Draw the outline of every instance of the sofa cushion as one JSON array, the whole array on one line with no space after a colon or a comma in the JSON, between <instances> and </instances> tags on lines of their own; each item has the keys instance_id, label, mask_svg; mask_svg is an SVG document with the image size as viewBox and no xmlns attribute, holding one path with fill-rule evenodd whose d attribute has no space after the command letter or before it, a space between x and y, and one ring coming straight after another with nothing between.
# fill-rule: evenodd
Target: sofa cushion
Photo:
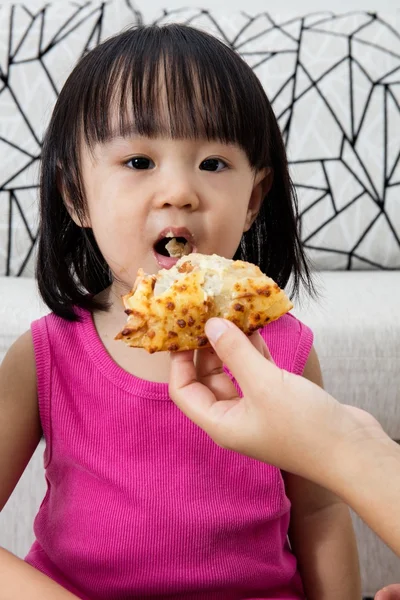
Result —
<instances>
[{"instance_id":1,"label":"sofa cushion","mask_svg":"<svg viewBox=\"0 0 400 600\"><path fill-rule=\"evenodd\" d=\"M18 275L33 276L33 254L38 224L37 191L39 175L39 164L44 133L59 92L70 72L80 57L99 43L127 26L137 24L138 18L130 3L123 0L63 1L27 0L13 4L0 4L0 241L0 275Z\"/></svg>"},{"instance_id":2,"label":"sofa cushion","mask_svg":"<svg viewBox=\"0 0 400 600\"><path fill-rule=\"evenodd\" d=\"M39 161L44 130L59 91L69 72L80 56L99 42L127 25L142 22L185 22L212 32L238 51L258 75L271 100L286 142L292 174L299 197L303 240L318 269L355 269L400 268L400 108L399 75L400 61L399 12L378 14L362 11L336 15L326 12L294 17L289 13L267 14L262 3L254 2L250 11L186 8L184 0L178 8L165 10L162 1L151 3L151 16L147 16L149 7L143 0L134 4L127 0L58 1L22 0L18 5L0 5L0 233L0 274L33 276L32 255L37 229L37 211L36 202Z\"/></svg>"},{"instance_id":3,"label":"sofa cushion","mask_svg":"<svg viewBox=\"0 0 400 600\"><path fill-rule=\"evenodd\" d=\"M342 402L363 408L375 415L392 438L400 440L400 322L399 314L400 276L395 272L379 271L371 272L325 272L316 275L320 296L317 302L306 301L293 312L313 329L315 336L315 345L321 364L326 389Z\"/></svg>"},{"instance_id":4,"label":"sofa cushion","mask_svg":"<svg viewBox=\"0 0 400 600\"><path fill-rule=\"evenodd\" d=\"M0 277L0 364L11 344L23 333L29 329L32 321L37 319L49 312L49 310L40 299L38 293L35 279L31 278Z\"/></svg>"}]
</instances>

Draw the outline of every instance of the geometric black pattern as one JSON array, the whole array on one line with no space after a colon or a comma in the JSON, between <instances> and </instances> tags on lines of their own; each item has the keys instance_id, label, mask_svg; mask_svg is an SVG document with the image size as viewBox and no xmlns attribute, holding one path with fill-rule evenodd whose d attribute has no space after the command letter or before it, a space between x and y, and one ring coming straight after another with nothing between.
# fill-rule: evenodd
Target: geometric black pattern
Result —
<instances>
[{"instance_id":1,"label":"geometric black pattern","mask_svg":"<svg viewBox=\"0 0 400 600\"><path fill-rule=\"evenodd\" d=\"M302 240L317 267L333 269L400 268L400 34L395 15L386 18L375 13L357 12L340 15L325 13L293 18L278 18L266 13L251 15L242 12L225 16L217 12L183 7L178 10L164 10L155 22L180 21L210 31L240 53L260 78L272 103L284 136L293 178L298 192L301 215ZM32 258L37 228L36 193L43 132L60 88L77 60L101 41L130 23L145 22L140 9L128 0L56 3L33 10L26 5L0 7L0 253L0 275L32 275Z\"/></svg>"},{"instance_id":2,"label":"geometric black pattern","mask_svg":"<svg viewBox=\"0 0 400 600\"><path fill-rule=\"evenodd\" d=\"M30 1L22 5L0 6L0 156L1 160L0 185L0 275L33 275L32 257L37 231L37 196L39 164L44 130L57 96L68 74L80 57L112 33L115 33L128 23L138 22L138 16L128 0L122 4L111 2L73 2L51 3L32 10Z\"/></svg>"},{"instance_id":3,"label":"geometric black pattern","mask_svg":"<svg viewBox=\"0 0 400 600\"><path fill-rule=\"evenodd\" d=\"M285 140L292 175L298 194L301 213L302 241L317 266L330 269L400 268L400 20L391 15L386 20L379 14L359 11L340 15L326 13L309 15L302 18L275 18L270 14L250 15L243 13L235 18L216 19L213 13L194 9L168 10L158 22L178 20L202 27L220 37L243 57L259 76L271 101Z\"/></svg>"}]
</instances>

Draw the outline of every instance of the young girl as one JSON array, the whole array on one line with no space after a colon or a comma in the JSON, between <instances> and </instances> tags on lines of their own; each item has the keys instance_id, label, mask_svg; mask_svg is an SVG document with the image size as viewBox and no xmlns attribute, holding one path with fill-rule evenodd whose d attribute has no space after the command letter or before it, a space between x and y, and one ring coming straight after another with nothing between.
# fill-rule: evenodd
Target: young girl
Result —
<instances>
[{"instance_id":1,"label":"young girl","mask_svg":"<svg viewBox=\"0 0 400 600\"><path fill-rule=\"evenodd\" d=\"M283 287L292 275L295 291L302 281L310 287L310 275L298 237L296 207L281 136L268 100L255 74L233 51L209 35L181 25L130 29L98 46L78 63L59 96L44 143L41 182L41 213L37 273L40 291L52 313L36 322L10 349L1 370L0 473L0 506L4 505L43 434L46 442L45 459L47 491L34 524L36 540L24 562L3 550L0 554L0 598L115 600L158 598L209 600L282 599L354 600L360 597L357 554L348 510L335 496L298 477L283 475L278 469L218 447L177 409L168 396L169 354L151 355L113 340L126 321L120 297L131 288L139 266L151 273L175 263L165 250L167 232L187 240L191 250L254 261ZM261 331L279 366L322 383L310 331L289 314Z\"/></svg>"}]
</instances>

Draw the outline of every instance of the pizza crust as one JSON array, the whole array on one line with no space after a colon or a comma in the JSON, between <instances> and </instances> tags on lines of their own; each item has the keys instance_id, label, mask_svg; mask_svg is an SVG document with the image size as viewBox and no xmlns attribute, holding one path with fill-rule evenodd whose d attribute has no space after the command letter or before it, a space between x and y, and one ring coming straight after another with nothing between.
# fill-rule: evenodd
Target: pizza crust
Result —
<instances>
[{"instance_id":1,"label":"pizza crust","mask_svg":"<svg viewBox=\"0 0 400 600\"><path fill-rule=\"evenodd\" d=\"M143 348L152 353L159 351L180 351L210 346L204 331L205 322L212 317L220 317L230 320L248 335L289 311L293 306L283 290L270 278L263 274L257 266L243 261L234 261L215 255L208 256L197 253L193 253L181 258L170 270L162 269L155 275L147 275L140 268L132 291L122 298L128 318L126 326L116 337L131 346Z\"/></svg>"}]
</instances>

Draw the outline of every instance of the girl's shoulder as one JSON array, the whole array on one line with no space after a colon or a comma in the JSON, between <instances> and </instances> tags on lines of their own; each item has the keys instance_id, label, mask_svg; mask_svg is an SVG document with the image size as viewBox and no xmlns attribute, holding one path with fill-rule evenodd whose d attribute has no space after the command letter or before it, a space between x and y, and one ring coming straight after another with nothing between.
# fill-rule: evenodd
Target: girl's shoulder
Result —
<instances>
[{"instance_id":1,"label":"girl's shoulder","mask_svg":"<svg viewBox=\"0 0 400 600\"><path fill-rule=\"evenodd\" d=\"M91 319L91 312L77 309L79 320L75 321L69 321L53 313L45 315L31 323L31 333L36 371L37 389L37 398L42 429L46 443L45 464L47 468L51 456L53 419L55 407L60 405L69 392L69 382L79 381L81 386L87 381L86 374L90 365L90 352L86 350L85 332Z\"/></svg>"},{"instance_id":2,"label":"girl's shoulder","mask_svg":"<svg viewBox=\"0 0 400 600\"><path fill-rule=\"evenodd\" d=\"M21 382L24 386L28 385L28 387L34 389L34 385L36 377L32 332L28 330L19 337L10 347L6 353L1 365L2 381L4 375L4 381L6 384L12 379L17 382Z\"/></svg>"},{"instance_id":3,"label":"girl's shoulder","mask_svg":"<svg viewBox=\"0 0 400 600\"><path fill-rule=\"evenodd\" d=\"M59 316L52 312L36 320L31 323L31 331L36 368L38 372L38 381L42 380L39 375L50 371L50 367L65 360L68 360L68 356L74 357L84 346L87 342L88 332L91 332L90 322L92 318L91 313L82 309L76 309L78 320L74 321L69 321Z\"/></svg>"},{"instance_id":4,"label":"girl's shoulder","mask_svg":"<svg viewBox=\"0 0 400 600\"><path fill-rule=\"evenodd\" d=\"M92 317L90 312L76 307L74 310L77 316L77 321L69 321L51 312L39 318L31 323L31 330L35 351L38 344L42 342L52 343L53 340L59 342L64 341L68 338L74 339L83 332L88 329Z\"/></svg>"},{"instance_id":5,"label":"girl's shoulder","mask_svg":"<svg viewBox=\"0 0 400 600\"><path fill-rule=\"evenodd\" d=\"M279 367L300 375L302 374L312 348L313 342L313 334L310 328L299 320L293 315L289 313L269 324L260 330L261 335L267 344L273 358Z\"/></svg>"}]
</instances>

